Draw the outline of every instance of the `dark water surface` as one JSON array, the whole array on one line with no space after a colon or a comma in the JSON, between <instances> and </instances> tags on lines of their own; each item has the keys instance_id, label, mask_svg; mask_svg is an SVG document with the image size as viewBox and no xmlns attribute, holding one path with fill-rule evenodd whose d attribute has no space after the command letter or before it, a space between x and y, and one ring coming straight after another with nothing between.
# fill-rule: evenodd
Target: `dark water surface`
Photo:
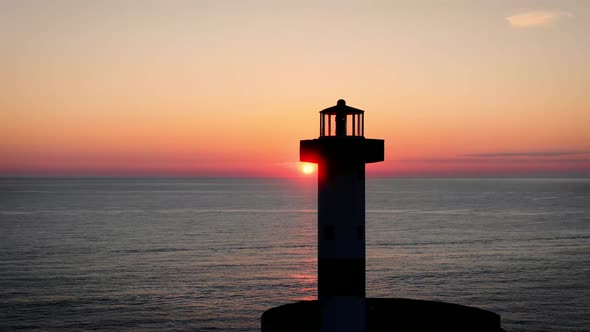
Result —
<instances>
[{"instance_id":1,"label":"dark water surface","mask_svg":"<svg viewBox=\"0 0 590 332\"><path fill-rule=\"evenodd\" d=\"M313 180L289 179L0 179L0 330L21 330L252 331L259 329L259 317L264 310L286 302L316 298L316 189ZM504 327L510 331L590 331L590 179L428 179L414 180L374 179L367 182L367 295L373 297L405 297L440 300L481 307L501 314Z\"/></svg>"}]
</instances>

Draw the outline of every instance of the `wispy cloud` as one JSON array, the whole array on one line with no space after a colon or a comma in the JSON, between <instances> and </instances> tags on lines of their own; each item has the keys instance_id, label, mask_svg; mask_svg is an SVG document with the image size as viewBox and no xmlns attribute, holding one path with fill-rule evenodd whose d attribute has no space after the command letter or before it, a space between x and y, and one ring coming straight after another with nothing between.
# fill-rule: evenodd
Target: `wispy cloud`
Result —
<instances>
[{"instance_id":1,"label":"wispy cloud","mask_svg":"<svg viewBox=\"0 0 590 332\"><path fill-rule=\"evenodd\" d=\"M573 14L569 13L570 12L555 10L551 11L547 10L541 10L537 11L531 11L513 15L505 18L513 28L531 28L543 26L551 24L559 20L573 17Z\"/></svg>"},{"instance_id":2,"label":"wispy cloud","mask_svg":"<svg viewBox=\"0 0 590 332\"><path fill-rule=\"evenodd\" d=\"M590 163L590 158L584 155L590 155L590 150L563 150L559 151L556 150L552 151L531 151L509 152L477 153L463 154L455 157L441 158L407 159L390 160L390 162L401 163L480 163L499 162L522 163L554 163L558 162L577 163ZM566 158L572 156L578 156L580 157Z\"/></svg>"},{"instance_id":3,"label":"wispy cloud","mask_svg":"<svg viewBox=\"0 0 590 332\"><path fill-rule=\"evenodd\" d=\"M511 157L485 158L471 158L468 157L464 158L450 158L418 159L401 159L388 161L395 163L413 163L456 164L499 163L519 163L523 164L556 163L583 163L590 164L590 158L562 159L555 158L543 159L526 159L515 157L509 158Z\"/></svg>"},{"instance_id":4,"label":"wispy cloud","mask_svg":"<svg viewBox=\"0 0 590 332\"><path fill-rule=\"evenodd\" d=\"M511 152L506 152L484 153L480 153L466 154L460 156L462 157L485 157L483 158L494 157L560 157L565 156L586 154L590 153L590 151L574 150L570 150L566 151L533 151Z\"/></svg>"},{"instance_id":5,"label":"wispy cloud","mask_svg":"<svg viewBox=\"0 0 590 332\"><path fill-rule=\"evenodd\" d=\"M277 167L288 168L296 168L301 165L301 162L295 162L290 161L286 162L276 162L272 164Z\"/></svg>"}]
</instances>

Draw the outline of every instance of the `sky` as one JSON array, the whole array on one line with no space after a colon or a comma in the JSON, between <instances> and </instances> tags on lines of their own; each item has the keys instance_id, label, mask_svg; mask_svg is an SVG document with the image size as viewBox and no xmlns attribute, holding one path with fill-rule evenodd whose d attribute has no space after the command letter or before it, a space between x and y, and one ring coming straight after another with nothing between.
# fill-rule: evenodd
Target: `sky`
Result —
<instances>
[{"instance_id":1,"label":"sky","mask_svg":"<svg viewBox=\"0 0 590 332\"><path fill-rule=\"evenodd\" d=\"M0 176L299 176L299 140L319 137L319 111L345 98L348 105L365 110L365 137L385 139L385 162L366 166L369 176L429 177L434 176L590 176L590 0L511 1L443 0L420 1L64 1L0 0Z\"/></svg>"}]
</instances>

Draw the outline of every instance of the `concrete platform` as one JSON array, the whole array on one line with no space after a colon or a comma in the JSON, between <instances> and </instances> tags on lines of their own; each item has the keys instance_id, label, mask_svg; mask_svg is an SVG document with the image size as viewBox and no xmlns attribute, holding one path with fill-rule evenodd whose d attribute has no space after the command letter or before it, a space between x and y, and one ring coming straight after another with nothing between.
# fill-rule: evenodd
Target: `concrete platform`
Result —
<instances>
[{"instance_id":1,"label":"concrete platform","mask_svg":"<svg viewBox=\"0 0 590 332\"><path fill-rule=\"evenodd\" d=\"M477 308L443 302L394 298L367 298L367 332L404 331L460 331L499 332L504 331L501 327L501 319L498 314ZM300 301L300 302L284 305L267 310L261 317L262 332L274 332L319 331L319 301Z\"/></svg>"}]
</instances>

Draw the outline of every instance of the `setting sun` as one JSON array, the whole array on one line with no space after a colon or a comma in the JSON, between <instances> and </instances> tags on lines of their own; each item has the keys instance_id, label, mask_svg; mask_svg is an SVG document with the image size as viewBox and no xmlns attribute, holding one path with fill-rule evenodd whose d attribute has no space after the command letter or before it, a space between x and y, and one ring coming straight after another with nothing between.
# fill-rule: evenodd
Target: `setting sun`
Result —
<instances>
[{"instance_id":1,"label":"setting sun","mask_svg":"<svg viewBox=\"0 0 590 332\"><path fill-rule=\"evenodd\" d=\"M316 167L314 164L310 163L301 163L300 169L302 173L306 174L310 174L314 173Z\"/></svg>"}]
</instances>

